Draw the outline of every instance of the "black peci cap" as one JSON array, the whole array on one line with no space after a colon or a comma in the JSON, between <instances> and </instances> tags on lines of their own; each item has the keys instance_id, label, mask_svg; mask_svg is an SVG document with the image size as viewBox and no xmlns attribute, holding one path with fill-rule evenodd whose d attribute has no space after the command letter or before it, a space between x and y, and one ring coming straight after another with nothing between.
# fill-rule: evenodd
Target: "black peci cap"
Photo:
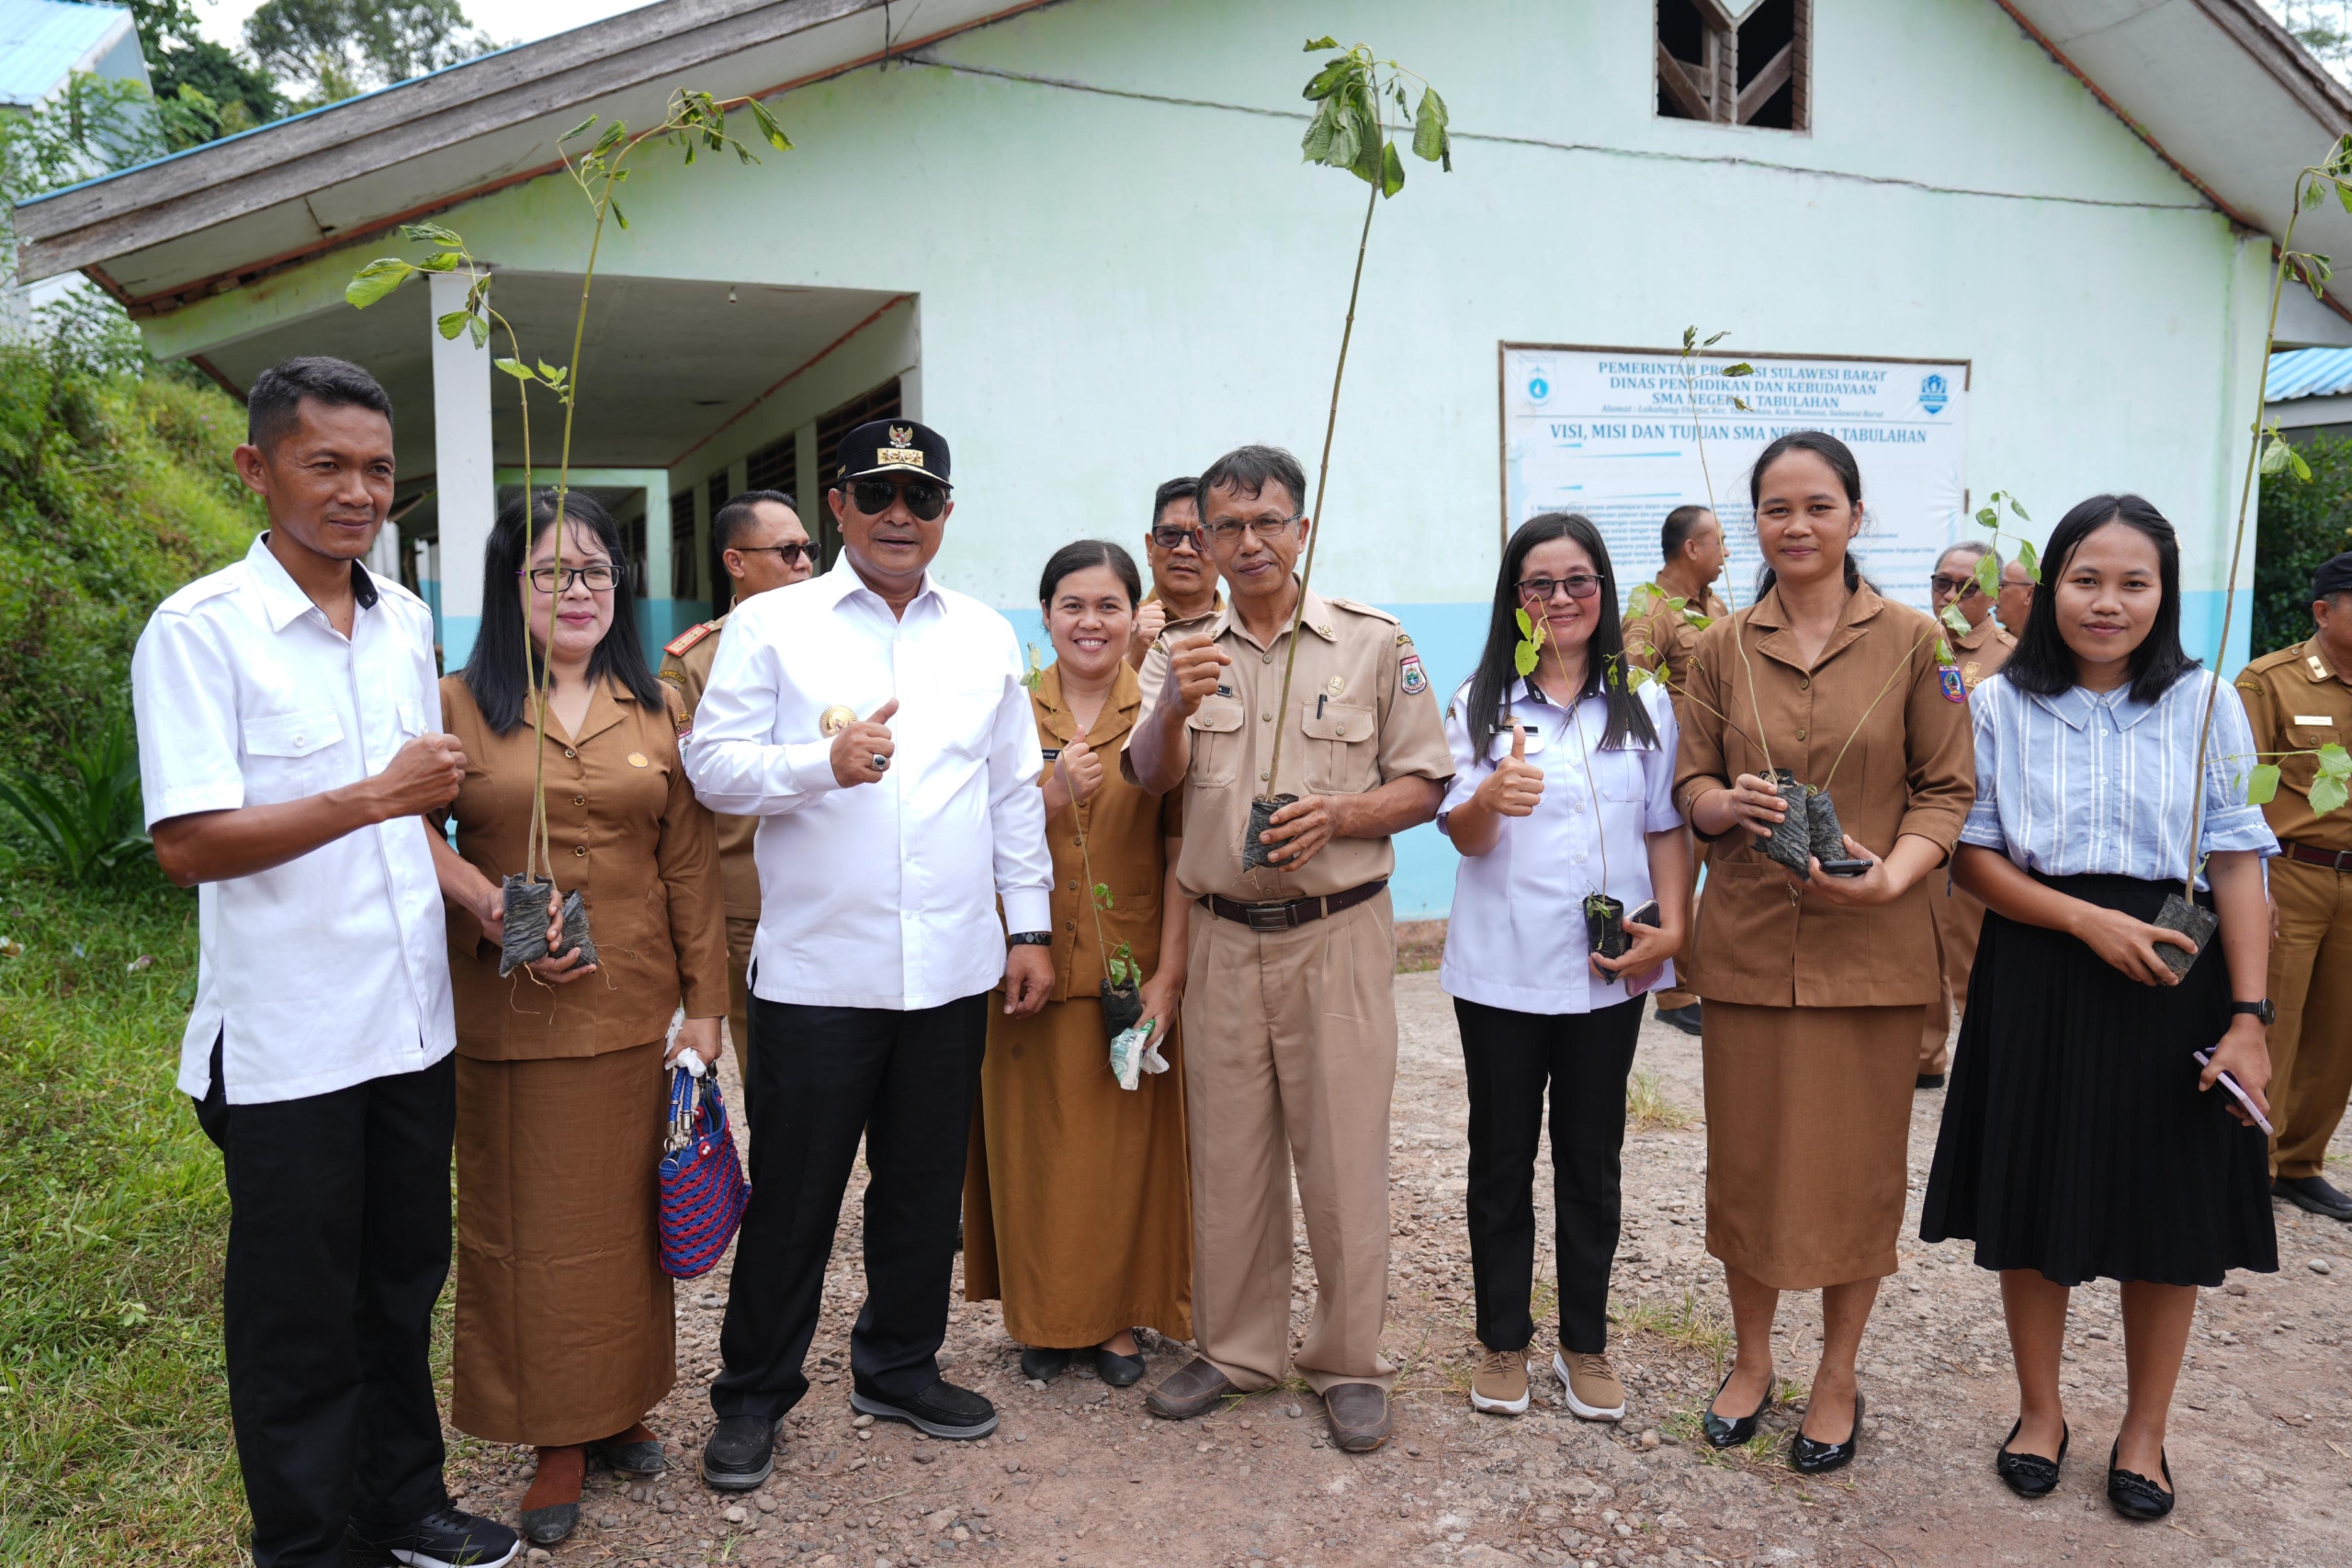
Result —
<instances>
[{"instance_id":1,"label":"black peci cap","mask_svg":"<svg viewBox=\"0 0 2352 1568\"><path fill-rule=\"evenodd\" d=\"M2334 557L2321 565L2315 572L2311 597L2314 602L2352 591L2352 551L2346 551Z\"/></svg>"},{"instance_id":2,"label":"black peci cap","mask_svg":"<svg viewBox=\"0 0 2352 1568\"><path fill-rule=\"evenodd\" d=\"M854 429L842 439L840 448L836 483L878 474L910 473L922 475L945 485L950 483L950 454L944 438L925 424L907 420L873 421Z\"/></svg>"}]
</instances>

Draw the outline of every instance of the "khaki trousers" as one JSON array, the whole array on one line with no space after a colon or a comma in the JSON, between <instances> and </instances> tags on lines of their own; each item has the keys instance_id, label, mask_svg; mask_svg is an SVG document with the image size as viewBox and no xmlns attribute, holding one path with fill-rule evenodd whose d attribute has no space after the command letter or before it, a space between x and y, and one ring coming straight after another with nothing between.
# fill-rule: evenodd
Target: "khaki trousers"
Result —
<instances>
[{"instance_id":1,"label":"khaki trousers","mask_svg":"<svg viewBox=\"0 0 2352 1568\"><path fill-rule=\"evenodd\" d=\"M1364 904L1291 931L1263 933L1196 907L1190 924L1189 981L1182 1010L1193 1210L1193 1325L1199 1351L1242 1391L1264 1389L1283 1380L1288 1360L1294 1247L1291 1185L1294 1167L1317 1288L1312 1318L1295 1359L1298 1371L1317 1393L1345 1382L1391 1386L1395 1371L1377 1349L1387 1306L1389 1226L1387 1172L1389 1114L1397 1055L1391 904L1385 891Z\"/></svg>"},{"instance_id":2,"label":"khaki trousers","mask_svg":"<svg viewBox=\"0 0 2352 1568\"><path fill-rule=\"evenodd\" d=\"M756 916L726 916L726 933L729 977L728 1027L741 1081L747 1096L752 1080L750 1066L751 1040L748 1021L748 966L758 923Z\"/></svg>"},{"instance_id":3,"label":"khaki trousers","mask_svg":"<svg viewBox=\"0 0 2352 1568\"><path fill-rule=\"evenodd\" d=\"M1690 855L1691 873L1690 899L1687 907L1690 914L1685 930L1695 930L1696 908L1704 865L1704 850L1686 826L1684 834ZM1698 1003L1701 999L1695 992L1674 987L1655 993L1655 1006L1657 1010L1672 1010Z\"/></svg>"},{"instance_id":4,"label":"khaki trousers","mask_svg":"<svg viewBox=\"0 0 2352 1568\"><path fill-rule=\"evenodd\" d=\"M2277 1132L2270 1145L2273 1176L2294 1179L2321 1174L2326 1149L2352 1095L2352 874L2305 864L2282 854L2267 862L2278 930L2269 958L2268 989L2277 1010L2267 1039L2273 1074L2268 1091Z\"/></svg>"},{"instance_id":5,"label":"khaki trousers","mask_svg":"<svg viewBox=\"0 0 2352 1568\"><path fill-rule=\"evenodd\" d=\"M1939 997L1925 1006L1917 1067L1919 1075L1941 1075L1948 1072L1950 1030L1957 1015L1963 1010L1985 910L1982 902L1950 881L1948 870L1933 874L1930 897L1940 974Z\"/></svg>"}]
</instances>

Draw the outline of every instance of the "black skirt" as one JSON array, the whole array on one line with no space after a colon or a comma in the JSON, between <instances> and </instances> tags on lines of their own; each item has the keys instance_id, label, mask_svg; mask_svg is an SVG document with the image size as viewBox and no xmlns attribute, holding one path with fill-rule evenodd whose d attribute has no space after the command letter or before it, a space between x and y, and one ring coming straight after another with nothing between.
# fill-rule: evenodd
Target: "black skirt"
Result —
<instances>
[{"instance_id":1,"label":"black skirt","mask_svg":"<svg viewBox=\"0 0 2352 1568\"><path fill-rule=\"evenodd\" d=\"M2193 1052L2212 1047L2228 1029L2230 986L2220 938L2211 941L2178 987L2147 987L2122 975L2075 937L1986 912L1922 1214L1921 1239L1973 1238L1976 1264L1990 1269L2031 1269L2068 1287L2095 1278L2215 1287L2230 1269L2277 1270L2265 1135L2229 1115L2227 1089L2199 1090ZM2059 893L2152 921L2172 886L2109 874L2038 878Z\"/></svg>"}]
</instances>

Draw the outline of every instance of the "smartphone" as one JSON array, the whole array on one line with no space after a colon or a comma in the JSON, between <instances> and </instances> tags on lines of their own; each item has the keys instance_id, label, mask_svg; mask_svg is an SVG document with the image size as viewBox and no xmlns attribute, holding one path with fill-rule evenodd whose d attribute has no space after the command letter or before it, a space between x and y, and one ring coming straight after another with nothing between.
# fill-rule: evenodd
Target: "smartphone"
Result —
<instances>
[{"instance_id":1,"label":"smartphone","mask_svg":"<svg viewBox=\"0 0 2352 1568\"><path fill-rule=\"evenodd\" d=\"M1659 922L1661 915L1658 904L1653 898L1624 917L1624 924L1639 924L1655 928Z\"/></svg>"},{"instance_id":2,"label":"smartphone","mask_svg":"<svg viewBox=\"0 0 2352 1568\"><path fill-rule=\"evenodd\" d=\"M2272 1125L2256 1107L2232 1074L2224 1069L2217 1080L2241 1105L2262 1133L2268 1136L2274 1133ZM2210 1064L2211 1055L2210 1051L2200 1050L2193 1053L2193 1058L2201 1067Z\"/></svg>"},{"instance_id":3,"label":"smartphone","mask_svg":"<svg viewBox=\"0 0 2352 1568\"><path fill-rule=\"evenodd\" d=\"M1868 860L1841 859L1821 862L1821 869L1826 874L1842 877L1857 877L1865 874L1875 863Z\"/></svg>"}]
</instances>

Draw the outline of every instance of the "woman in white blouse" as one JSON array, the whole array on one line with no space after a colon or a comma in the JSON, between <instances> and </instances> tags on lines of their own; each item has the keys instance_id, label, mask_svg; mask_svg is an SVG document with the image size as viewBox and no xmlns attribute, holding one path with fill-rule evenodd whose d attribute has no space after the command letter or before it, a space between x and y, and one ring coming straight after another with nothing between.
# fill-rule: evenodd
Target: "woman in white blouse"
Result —
<instances>
[{"instance_id":1,"label":"woman in white blouse","mask_svg":"<svg viewBox=\"0 0 2352 1568\"><path fill-rule=\"evenodd\" d=\"M1690 881L1689 844L1670 799L1678 734L1663 692L1629 686L1615 581L1599 531L1582 515L1551 513L1522 524L1505 549L1487 640L1476 675L1453 696L1445 719L1456 770L1438 821L1462 856L1440 980L1455 1000L1470 1103L1467 1211L1482 1361L1472 1384L1474 1408L1510 1416L1526 1410L1534 1232L1532 1174L1549 1084L1561 1326L1554 1369L1577 1416L1597 1421L1623 1416L1624 1393L1605 1356L1607 1290L1620 1230L1620 1166L1627 1082L1647 990L1668 984L1686 927ZM1588 900L1597 894L1617 901L1628 943L1615 958L1596 953L1589 933ZM1524 679L1513 660L1532 639L1538 661Z\"/></svg>"},{"instance_id":2,"label":"woman in white blouse","mask_svg":"<svg viewBox=\"0 0 2352 1568\"><path fill-rule=\"evenodd\" d=\"M1978 790L1953 859L1953 880L1988 906L1922 1216L1922 1239L1973 1238L1978 1266L1998 1270L2020 1394L2019 1418L1996 1454L1996 1472L2022 1497L2053 1491L2069 1442L2059 1379L2071 1287L2098 1277L2120 1281L2128 1398L2107 1472L2109 1501L2126 1518L2162 1518L2175 1498L2163 1438L2199 1286L2220 1286L2228 1269L2276 1270L2265 1139L2219 1077L2229 1071L2255 1111L2265 1112L2267 919L2261 860L2278 848L2260 809L2245 803L2255 744L2237 694L2191 661L2179 642L2179 550L2173 527L2141 497L2101 495L2079 504L2058 524L2042 556L2050 568L2010 660L1970 696ZM2184 891L2195 842L2199 904L2219 918L2207 945L2155 922L2168 895ZM2195 763L2209 703L2211 717L2201 775Z\"/></svg>"}]
</instances>

